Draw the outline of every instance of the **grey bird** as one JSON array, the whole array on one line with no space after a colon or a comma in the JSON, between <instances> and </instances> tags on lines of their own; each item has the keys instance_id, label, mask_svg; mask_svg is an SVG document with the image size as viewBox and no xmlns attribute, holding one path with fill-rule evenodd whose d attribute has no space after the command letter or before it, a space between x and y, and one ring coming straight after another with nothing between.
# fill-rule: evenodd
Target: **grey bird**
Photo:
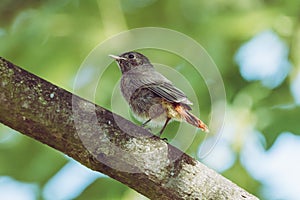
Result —
<instances>
[{"instance_id":1,"label":"grey bird","mask_svg":"<svg viewBox=\"0 0 300 200\"><path fill-rule=\"evenodd\" d=\"M172 82L155 70L155 69L147 57L140 53L136 52L126 52L119 56L113 55L108 55L116 60L121 70L122 74L121 82L120 86L122 94L129 105L134 115L139 121L143 122L143 127L147 124L154 126L162 125L162 128L159 133L160 137L169 122L173 119L179 121L185 121L192 125L197 127L206 132L209 132L207 125L190 112L192 103L182 91L174 86Z\"/></svg>"}]
</instances>

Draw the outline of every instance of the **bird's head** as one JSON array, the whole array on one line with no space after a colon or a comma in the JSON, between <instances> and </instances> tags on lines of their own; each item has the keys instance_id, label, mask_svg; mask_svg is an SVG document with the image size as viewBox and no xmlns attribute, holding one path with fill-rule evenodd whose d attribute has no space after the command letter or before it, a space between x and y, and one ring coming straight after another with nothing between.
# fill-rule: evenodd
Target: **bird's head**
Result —
<instances>
[{"instance_id":1,"label":"bird's head","mask_svg":"<svg viewBox=\"0 0 300 200\"><path fill-rule=\"evenodd\" d=\"M136 52L127 52L120 55L121 56L109 55L109 56L116 60L122 72L123 73L127 72L131 70L140 66L150 65L149 66L149 67L153 65L150 64L150 62L147 57L140 53Z\"/></svg>"}]
</instances>

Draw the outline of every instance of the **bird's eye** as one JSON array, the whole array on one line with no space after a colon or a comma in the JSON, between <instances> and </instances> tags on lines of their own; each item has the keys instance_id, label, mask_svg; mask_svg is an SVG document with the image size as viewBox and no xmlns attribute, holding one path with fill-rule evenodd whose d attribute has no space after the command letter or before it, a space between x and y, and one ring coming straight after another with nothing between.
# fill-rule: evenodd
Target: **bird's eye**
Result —
<instances>
[{"instance_id":1,"label":"bird's eye","mask_svg":"<svg viewBox=\"0 0 300 200\"><path fill-rule=\"evenodd\" d=\"M129 54L128 57L129 59L133 59L135 56L133 54Z\"/></svg>"}]
</instances>

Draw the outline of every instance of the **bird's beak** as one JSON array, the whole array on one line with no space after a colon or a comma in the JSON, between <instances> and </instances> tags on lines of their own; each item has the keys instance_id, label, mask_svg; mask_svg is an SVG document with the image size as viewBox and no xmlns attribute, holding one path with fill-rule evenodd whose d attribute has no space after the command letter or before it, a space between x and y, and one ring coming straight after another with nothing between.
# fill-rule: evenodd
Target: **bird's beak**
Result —
<instances>
[{"instance_id":1,"label":"bird's beak","mask_svg":"<svg viewBox=\"0 0 300 200\"><path fill-rule=\"evenodd\" d=\"M109 54L111 55L108 56L116 60L128 60L126 58L114 55Z\"/></svg>"}]
</instances>

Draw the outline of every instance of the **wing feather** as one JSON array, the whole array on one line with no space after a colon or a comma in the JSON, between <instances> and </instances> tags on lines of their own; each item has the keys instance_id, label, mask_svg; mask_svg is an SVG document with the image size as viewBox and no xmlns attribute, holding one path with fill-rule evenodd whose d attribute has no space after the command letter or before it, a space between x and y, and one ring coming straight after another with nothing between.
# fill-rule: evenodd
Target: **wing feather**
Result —
<instances>
[{"instance_id":1,"label":"wing feather","mask_svg":"<svg viewBox=\"0 0 300 200\"><path fill-rule=\"evenodd\" d=\"M162 75L156 71L152 70L151 73L145 73L139 74L139 76L134 75L134 79L133 77L132 82L134 84L136 88L146 88L150 90L156 94L170 102L180 103L184 104L189 108L191 108L187 105L192 105L192 102L188 100L187 96L179 89L174 86L172 82ZM151 74L151 76L148 75ZM136 78L139 77L138 79Z\"/></svg>"}]
</instances>

